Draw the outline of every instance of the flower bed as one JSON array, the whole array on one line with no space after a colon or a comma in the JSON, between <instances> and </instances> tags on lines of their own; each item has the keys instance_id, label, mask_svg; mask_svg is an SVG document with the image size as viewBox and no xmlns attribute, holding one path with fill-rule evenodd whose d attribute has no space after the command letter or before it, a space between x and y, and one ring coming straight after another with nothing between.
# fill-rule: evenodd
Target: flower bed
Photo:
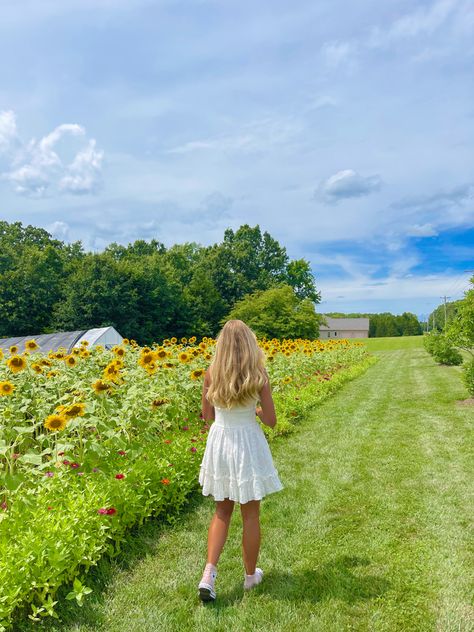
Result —
<instances>
[{"instance_id":1,"label":"flower bed","mask_svg":"<svg viewBox=\"0 0 474 632\"><path fill-rule=\"evenodd\" d=\"M69 354L58 352L43 356L35 352L33 340L25 354L14 348L9 358L0 359L0 412L1 418L0 469L0 629L7 629L16 610L37 620L44 616L56 616L54 596L61 585L73 583L68 597L81 601L89 589L82 583L84 574L105 554L116 556L129 528L152 516L173 523L190 494L198 489L198 473L209 426L200 418L201 378L212 357L214 340L205 337L198 345L194 339L166 340L150 348L128 341L110 351L83 346ZM292 431L296 423L308 410L376 360L363 346L346 341L260 340L260 344L265 351L278 418L276 429L262 426L269 440Z\"/></svg>"}]
</instances>

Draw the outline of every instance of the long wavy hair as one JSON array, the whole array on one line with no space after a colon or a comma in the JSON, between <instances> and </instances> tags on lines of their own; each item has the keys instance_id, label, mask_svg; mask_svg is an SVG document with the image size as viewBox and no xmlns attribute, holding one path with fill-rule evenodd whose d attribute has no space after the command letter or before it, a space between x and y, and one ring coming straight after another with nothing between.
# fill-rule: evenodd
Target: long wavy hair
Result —
<instances>
[{"instance_id":1,"label":"long wavy hair","mask_svg":"<svg viewBox=\"0 0 474 632\"><path fill-rule=\"evenodd\" d=\"M258 399L261 390L266 380L265 365L265 354L258 344L256 335L242 320L234 319L226 322L217 337L214 356L210 366L211 381L207 393L207 399L212 405L224 408L230 408L237 405L248 405L253 400Z\"/></svg>"}]
</instances>

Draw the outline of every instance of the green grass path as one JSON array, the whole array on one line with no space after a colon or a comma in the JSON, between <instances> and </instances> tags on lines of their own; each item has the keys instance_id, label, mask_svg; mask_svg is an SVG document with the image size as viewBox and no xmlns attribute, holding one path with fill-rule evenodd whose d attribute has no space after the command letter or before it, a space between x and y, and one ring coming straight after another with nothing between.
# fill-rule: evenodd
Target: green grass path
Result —
<instances>
[{"instance_id":1,"label":"green grass path","mask_svg":"<svg viewBox=\"0 0 474 632\"><path fill-rule=\"evenodd\" d=\"M455 403L467 396L459 377L459 367L438 367L419 345L377 351L380 361L324 403L303 422L295 434L272 443L273 457L285 489L261 501L262 546L258 565L265 569L264 583L244 595L240 511L236 504L228 540L219 562L216 603L204 605L198 601L196 587L205 564L207 531L214 501L197 496L175 526L163 528L151 521L133 536L123 556L111 563L102 563L87 583L95 589L82 609L72 604L59 610L67 623L41 626L63 632L145 632L228 631L237 632L381 630L389 632L474 630L474 610L472 599L473 438L472 433L473 409ZM26 624L20 630L33 629Z\"/></svg>"}]
</instances>

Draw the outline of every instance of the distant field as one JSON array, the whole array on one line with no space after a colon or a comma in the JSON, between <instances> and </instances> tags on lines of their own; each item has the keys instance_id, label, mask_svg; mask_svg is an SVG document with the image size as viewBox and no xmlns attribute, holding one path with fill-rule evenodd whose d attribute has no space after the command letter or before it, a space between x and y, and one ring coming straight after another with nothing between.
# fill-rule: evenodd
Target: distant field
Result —
<instances>
[{"instance_id":1,"label":"distant field","mask_svg":"<svg viewBox=\"0 0 474 632\"><path fill-rule=\"evenodd\" d=\"M348 339L354 342L363 342L370 351L387 351L418 348L423 346L423 335L417 336L405 336L391 337L369 338L358 338Z\"/></svg>"}]
</instances>

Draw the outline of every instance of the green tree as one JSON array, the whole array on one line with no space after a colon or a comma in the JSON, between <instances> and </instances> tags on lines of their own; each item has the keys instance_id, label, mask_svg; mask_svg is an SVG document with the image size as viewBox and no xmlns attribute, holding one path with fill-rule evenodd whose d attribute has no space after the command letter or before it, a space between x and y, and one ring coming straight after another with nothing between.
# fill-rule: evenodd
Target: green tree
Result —
<instances>
[{"instance_id":1,"label":"green tree","mask_svg":"<svg viewBox=\"0 0 474 632\"><path fill-rule=\"evenodd\" d=\"M312 339L319 337L320 316L315 311L313 302L308 299L299 299L291 286L284 284L283 285L265 290L258 290L244 297L237 302L227 317L222 320L221 325L231 319L239 319L245 322L258 336L270 338L293 338L297 337Z\"/></svg>"},{"instance_id":2,"label":"green tree","mask_svg":"<svg viewBox=\"0 0 474 632\"><path fill-rule=\"evenodd\" d=\"M459 303L456 315L447 328L446 335L456 347L460 348L474 355L473 351L474 349L474 287L472 287L465 293L465 297ZM471 285L474 285L474 275L470 280Z\"/></svg>"}]
</instances>

